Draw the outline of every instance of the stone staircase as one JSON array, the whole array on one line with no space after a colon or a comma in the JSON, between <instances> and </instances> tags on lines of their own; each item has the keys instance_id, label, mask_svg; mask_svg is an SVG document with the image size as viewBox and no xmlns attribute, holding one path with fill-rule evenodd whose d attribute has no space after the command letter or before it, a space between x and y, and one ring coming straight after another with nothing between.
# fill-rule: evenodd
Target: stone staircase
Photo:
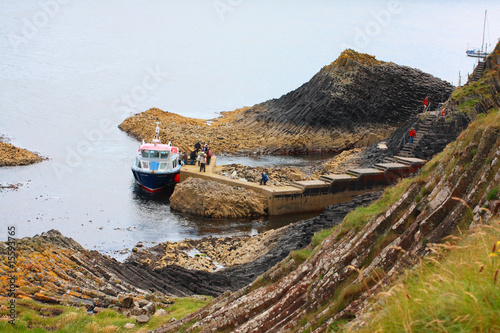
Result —
<instances>
[{"instance_id":1,"label":"stone staircase","mask_svg":"<svg viewBox=\"0 0 500 333\"><path fill-rule=\"evenodd\" d=\"M415 149L419 144L423 137L428 133L430 128L432 127L434 122L437 120L439 111L435 111L433 112L429 112L428 114L420 125L412 143L407 142L403 147L398 154L399 157L413 158L415 157L413 153ZM390 163L395 161L391 159L387 158L383 161Z\"/></svg>"},{"instance_id":2,"label":"stone staircase","mask_svg":"<svg viewBox=\"0 0 500 333\"><path fill-rule=\"evenodd\" d=\"M486 62L482 61L479 61L477 66L476 67L473 75L470 79L470 81L475 82L479 80L481 78L482 74L486 67Z\"/></svg>"}]
</instances>

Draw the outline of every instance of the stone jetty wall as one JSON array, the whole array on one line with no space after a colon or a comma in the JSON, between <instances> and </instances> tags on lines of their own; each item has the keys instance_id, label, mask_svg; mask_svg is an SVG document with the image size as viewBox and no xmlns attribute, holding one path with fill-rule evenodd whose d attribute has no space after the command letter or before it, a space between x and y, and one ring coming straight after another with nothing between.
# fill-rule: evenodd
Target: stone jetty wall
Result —
<instances>
[{"instance_id":1,"label":"stone jetty wall","mask_svg":"<svg viewBox=\"0 0 500 333\"><path fill-rule=\"evenodd\" d=\"M281 215L321 211L328 206L349 201L361 194L382 189L388 185L415 172L427 162L421 159L396 157L396 163L378 163L373 168L351 169L345 174L337 174L325 175L315 180L295 181L289 186L280 187L272 186L265 186L208 172L199 172L196 167L184 166L181 171L180 179L181 183L189 178L200 178L256 192L264 196L267 200L267 215ZM215 165L215 159L211 167Z\"/></svg>"}]
</instances>

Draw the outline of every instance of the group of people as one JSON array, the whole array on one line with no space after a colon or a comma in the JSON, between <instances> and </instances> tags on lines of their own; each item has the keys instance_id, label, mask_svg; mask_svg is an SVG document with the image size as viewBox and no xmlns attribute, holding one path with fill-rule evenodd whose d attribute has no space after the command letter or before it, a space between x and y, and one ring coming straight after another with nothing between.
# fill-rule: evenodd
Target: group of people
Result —
<instances>
[{"instance_id":1,"label":"group of people","mask_svg":"<svg viewBox=\"0 0 500 333\"><path fill-rule=\"evenodd\" d=\"M194 146L194 150L190 152L189 159L189 165L195 165L195 161L200 167L200 171L206 172L206 165L209 165L211 160L212 154L210 148L206 143L202 146L198 141ZM184 165L188 165L188 155L185 151L183 154L183 159Z\"/></svg>"},{"instance_id":2,"label":"group of people","mask_svg":"<svg viewBox=\"0 0 500 333\"><path fill-rule=\"evenodd\" d=\"M200 168L200 172L206 172L206 165L209 165L211 160L212 154L210 148L206 142L203 146L198 142L194 145L194 149L189 155L189 165L195 165L195 161ZM265 185L269 179L267 175L263 172L262 172L260 181L260 185ZM182 161L183 165L188 165L188 155L186 151L182 155ZM237 174L235 170L230 178L237 178Z\"/></svg>"}]
</instances>

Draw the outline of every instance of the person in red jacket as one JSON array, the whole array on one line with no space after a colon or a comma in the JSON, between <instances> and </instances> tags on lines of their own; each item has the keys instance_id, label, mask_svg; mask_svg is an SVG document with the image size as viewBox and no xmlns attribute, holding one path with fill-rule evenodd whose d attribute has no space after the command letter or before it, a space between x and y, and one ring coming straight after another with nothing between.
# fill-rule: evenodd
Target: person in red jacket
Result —
<instances>
[{"instance_id":1,"label":"person in red jacket","mask_svg":"<svg viewBox=\"0 0 500 333\"><path fill-rule=\"evenodd\" d=\"M412 127L410 131L409 130L409 134L410 140L409 138L409 143L413 143L414 137L416 136L416 132L414 128Z\"/></svg>"}]
</instances>

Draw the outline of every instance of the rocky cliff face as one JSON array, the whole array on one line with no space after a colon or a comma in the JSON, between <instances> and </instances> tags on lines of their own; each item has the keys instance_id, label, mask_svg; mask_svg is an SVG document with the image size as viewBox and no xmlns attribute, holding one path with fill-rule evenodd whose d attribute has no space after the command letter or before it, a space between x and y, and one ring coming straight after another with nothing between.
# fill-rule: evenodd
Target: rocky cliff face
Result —
<instances>
[{"instance_id":1,"label":"rocky cliff face","mask_svg":"<svg viewBox=\"0 0 500 333\"><path fill-rule=\"evenodd\" d=\"M407 180L388 190L371 214L351 215L319 245L310 244L305 253L309 253L306 259L290 256L266 272L251 285L234 293L227 293L213 301L210 305L178 322L166 326L154 332L175 332L181 324L197 322L186 331L206 332L221 331L248 332L324 332L336 326L340 320L351 320L369 308L369 298L389 286L404 268L411 267L430 251L428 244L440 242L458 227L467 228L496 213L500 180L500 112L496 110L480 117L450 145L424 167L419 176L412 180ZM500 73L498 66L493 69L496 73L487 75L496 75ZM490 211L482 209L490 206Z\"/></svg>"},{"instance_id":2,"label":"rocky cliff face","mask_svg":"<svg viewBox=\"0 0 500 333\"><path fill-rule=\"evenodd\" d=\"M16 298L31 298L39 302L51 304L60 304L76 306L84 306L89 310L100 308L114 307L119 311L130 311L135 307L135 315L144 314L139 306L134 307L134 301L144 300L151 307L173 303L165 294L148 290L151 285L135 286L123 280L122 275L129 275L127 281L133 281L133 276L147 278L147 274L141 274L140 269L128 269L124 271L114 269L122 264L114 260L103 256L96 251L87 251L71 238L65 237L55 229L39 235L14 241L14 245L0 242L0 254L5 260L0 261L0 300L5 301L10 285L8 281L11 275L16 278ZM16 268L13 273L7 259L9 251L9 246L13 246L16 252Z\"/></svg>"},{"instance_id":3,"label":"rocky cliff face","mask_svg":"<svg viewBox=\"0 0 500 333\"><path fill-rule=\"evenodd\" d=\"M300 128L312 127L319 129L325 128L329 129L352 130L358 127L369 126L376 124L383 125L400 125L410 117L422 105L422 101L427 95L432 102L444 102L452 92L453 87L448 83L415 69L375 60L375 57L350 50L345 50L335 62L323 68L311 80L295 90L279 98L268 101L246 110L243 114L242 122L248 122L257 121L261 127L291 129L296 126Z\"/></svg>"},{"instance_id":4,"label":"rocky cliff face","mask_svg":"<svg viewBox=\"0 0 500 333\"><path fill-rule=\"evenodd\" d=\"M279 98L255 105L224 113L209 125L199 120L187 118L153 109L125 120L119 127L136 138L149 140L154 134L154 122L158 120L162 122L164 142L171 141L185 151L189 151L197 141L209 143L216 154L222 152L244 154L254 153L275 154L302 154L322 152L337 152L355 147L367 146L388 136L401 124L405 122L422 104L422 100L427 96L433 102L445 101L453 89L450 84L418 70L377 60L372 56L346 49L335 62L323 68L311 80L295 90Z\"/></svg>"}]
</instances>

